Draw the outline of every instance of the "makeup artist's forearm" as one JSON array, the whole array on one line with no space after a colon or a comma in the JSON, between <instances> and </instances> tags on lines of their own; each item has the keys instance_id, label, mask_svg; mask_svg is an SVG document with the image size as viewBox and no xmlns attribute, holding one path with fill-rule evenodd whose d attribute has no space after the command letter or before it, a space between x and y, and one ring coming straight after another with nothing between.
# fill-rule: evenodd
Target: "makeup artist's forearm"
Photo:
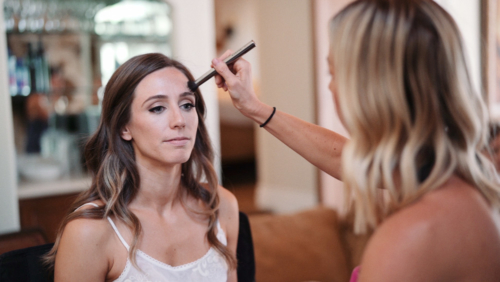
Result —
<instances>
[{"instance_id":1,"label":"makeup artist's forearm","mask_svg":"<svg viewBox=\"0 0 500 282\"><path fill-rule=\"evenodd\" d=\"M338 179L341 177L341 157L342 149L347 140L344 136L314 124L307 122L278 110L277 110L274 116L264 128L282 142L321 170ZM258 111L254 112L252 117L257 123L262 124L269 116L272 112L272 107L263 104Z\"/></svg>"}]
</instances>

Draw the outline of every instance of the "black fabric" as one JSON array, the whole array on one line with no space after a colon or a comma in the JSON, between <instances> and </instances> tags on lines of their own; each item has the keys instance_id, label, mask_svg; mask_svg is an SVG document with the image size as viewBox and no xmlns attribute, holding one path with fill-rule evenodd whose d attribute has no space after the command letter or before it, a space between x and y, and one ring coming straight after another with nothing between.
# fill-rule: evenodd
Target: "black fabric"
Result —
<instances>
[{"instance_id":1,"label":"black fabric","mask_svg":"<svg viewBox=\"0 0 500 282\"><path fill-rule=\"evenodd\" d=\"M21 249L8 252L0 255L0 281L5 282L42 282L53 281L52 273L49 273L42 263L41 256L47 253L52 248L53 244L52 243L43 245Z\"/></svg>"},{"instance_id":2,"label":"black fabric","mask_svg":"<svg viewBox=\"0 0 500 282\"><path fill-rule=\"evenodd\" d=\"M255 262L253 242L251 233L250 224L247 215L242 212L239 212L239 232L237 246L237 258L238 262L237 267L237 272L238 282L255 282Z\"/></svg>"},{"instance_id":3,"label":"black fabric","mask_svg":"<svg viewBox=\"0 0 500 282\"><path fill-rule=\"evenodd\" d=\"M53 281L53 273L48 272L42 263L41 256L47 253L52 247L53 243L16 250L9 252L0 255L0 282L44 282ZM246 214L239 212L239 233L237 247L237 257L238 261L237 270L238 282L255 282L255 263L253 243L252 238L249 221Z\"/></svg>"}]
</instances>

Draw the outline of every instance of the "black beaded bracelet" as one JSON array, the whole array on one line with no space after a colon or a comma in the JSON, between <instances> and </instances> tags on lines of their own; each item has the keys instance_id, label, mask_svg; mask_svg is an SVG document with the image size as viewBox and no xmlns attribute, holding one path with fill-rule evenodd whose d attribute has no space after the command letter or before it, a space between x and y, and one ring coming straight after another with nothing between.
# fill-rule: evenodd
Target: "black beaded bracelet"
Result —
<instances>
[{"instance_id":1,"label":"black beaded bracelet","mask_svg":"<svg viewBox=\"0 0 500 282\"><path fill-rule=\"evenodd\" d=\"M265 126L266 125L267 125L274 115L276 111L276 107L273 107L273 111L271 115L269 117L264 123L260 125L261 128Z\"/></svg>"}]
</instances>

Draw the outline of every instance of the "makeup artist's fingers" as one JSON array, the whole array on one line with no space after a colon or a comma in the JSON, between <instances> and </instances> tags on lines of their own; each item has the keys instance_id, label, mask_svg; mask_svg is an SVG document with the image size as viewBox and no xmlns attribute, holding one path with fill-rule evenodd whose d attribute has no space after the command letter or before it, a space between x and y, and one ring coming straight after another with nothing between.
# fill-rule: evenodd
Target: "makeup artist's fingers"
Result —
<instances>
[{"instance_id":1,"label":"makeup artist's fingers","mask_svg":"<svg viewBox=\"0 0 500 282\"><path fill-rule=\"evenodd\" d=\"M223 83L227 85L231 80L235 81L235 76L224 62L218 58L214 59L213 58L212 64L213 68L217 71L218 75L215 77L219 76L221 80L218 84L217 81L216 82L219 87L223 86Z\"/></svg>"},{"instance_id":2,"label":"makeup artist's fingers","mask_svg":"<svg viewBox=\"0 0 500 282\"><path fill-rule=\"evenodd\" d=\"M223 61L234 53L231 49L226 50L219 58L222 62Z\"/></svg>"},{"instance_id":3,"label":"makeup artist's fingers","mask_svg":"<svg viewBox=\"0 0 500 282\"><path fill-rule=\"evenodd\" d=\"M225 91L227 91L227 87L225 84L224 78L217 74L215 76L215 80L216 84L219 88L223 87ZM223 61L234 53L232 50L226 50L218 59L221 61ZM213 63L211 67L215 67L213 65Z\"/></svg>"},{"instance_id":4,"label":"makeup artist's fingers","mask_svg":"<svg viewBox=\"0 0 500 282\"><path fill-rule=\"evenodd\" d=\"M240 58L234 63L233 64L230 68L232 72L233 73L243 81L244 80L252 82L251 81L251 65L249 62L242 58Z\"/></svg>"},{"instance_id":5,"label":"makeup artist's fingers","mask_svg":"<svg viewBox=\"0 0 500 282\"><path fill-rule=\"evenodd\" d=\"M251 114L256 108L260 102L254 92L251 74L251 66L249 62L241 58L232 65L232 70L224 63L219 60L214 59L213 63L214 67L221 77L225 80L225 84L224 88L227 88L233 103L235 107L241 111L245 115L250 117Z\"/></svg>"}]
</instances>

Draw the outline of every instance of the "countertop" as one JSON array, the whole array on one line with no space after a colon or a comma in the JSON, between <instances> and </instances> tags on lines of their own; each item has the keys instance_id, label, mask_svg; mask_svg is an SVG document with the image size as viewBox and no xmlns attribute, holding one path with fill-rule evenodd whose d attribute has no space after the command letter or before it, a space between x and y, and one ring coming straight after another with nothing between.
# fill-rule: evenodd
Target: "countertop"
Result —
<instances>
[{"instance_id":1,"label":"countertop","mask_svg":"<svg viewBox=\"0 0 500 282\"><path fill-rule=\"evenodd\" d=\"M19 200L35 198L47 197L68 194L77 193L81 192L90 187L91 183L91 177L87 176L79 176L81 177L63 178L51 181L41 181L35 182L23 180L19 180L18 191L18 196Z\"/></svg>"}]
</instances>

